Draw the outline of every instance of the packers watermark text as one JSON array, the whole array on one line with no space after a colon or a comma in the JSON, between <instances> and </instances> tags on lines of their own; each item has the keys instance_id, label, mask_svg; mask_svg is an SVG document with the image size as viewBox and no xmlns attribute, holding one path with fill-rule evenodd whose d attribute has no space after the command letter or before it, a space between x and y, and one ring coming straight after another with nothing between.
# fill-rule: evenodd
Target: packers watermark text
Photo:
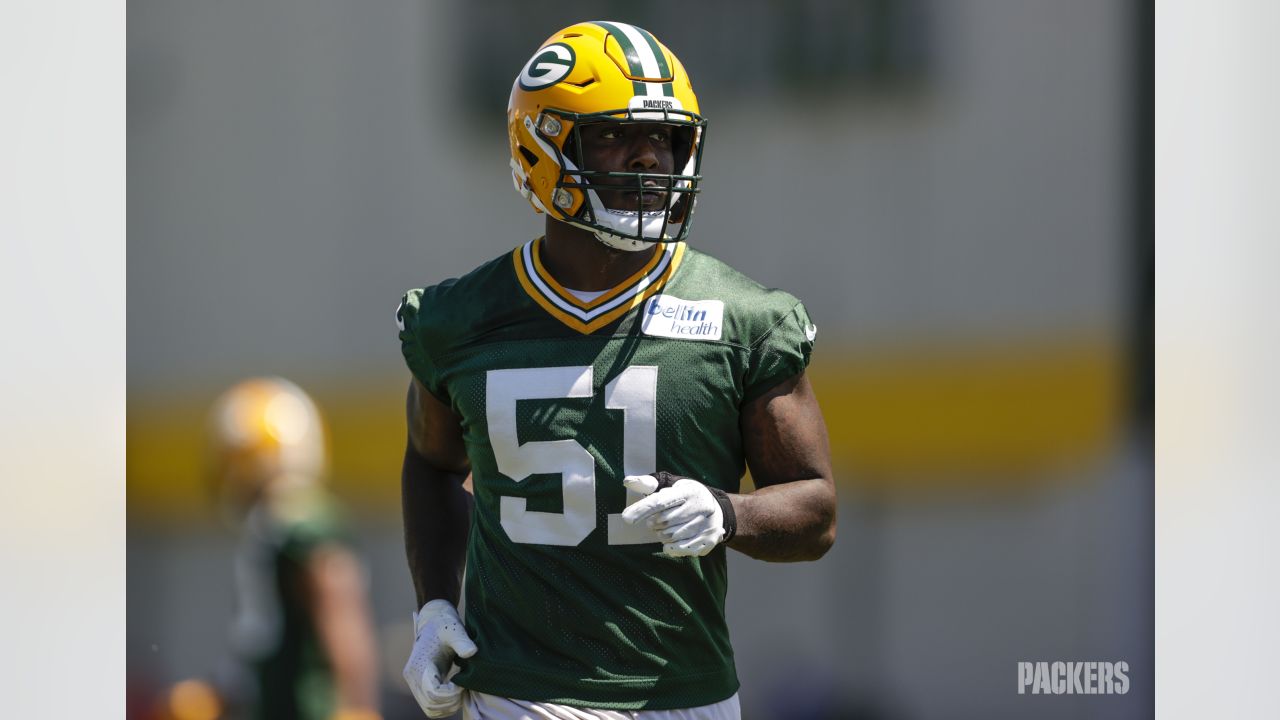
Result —
<instances>
[{"instance_id":1,"label":"packers watermark text","mask_svg":"<svg viewBox=\"0 0 1280 720\"><path fill-rule=\"evenodd\" d=\"M1124 661L1088 661L1084 662L1066 661L1018 661L1017 666L1018 694L1037 694L1058 695L1081 694L1126 694L1129 689L1129 664Z\"/></svg>"}]
</instances>

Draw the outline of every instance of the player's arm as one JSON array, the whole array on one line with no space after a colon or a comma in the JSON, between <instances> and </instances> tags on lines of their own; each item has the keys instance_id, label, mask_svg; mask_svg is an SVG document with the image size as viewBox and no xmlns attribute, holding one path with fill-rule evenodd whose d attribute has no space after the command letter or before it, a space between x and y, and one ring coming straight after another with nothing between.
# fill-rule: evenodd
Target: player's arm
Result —
<instances>
[{"instance_id":1,"label":"player's arm","mask_svg":"<svg viewBox=\"0 0 1280 720\"><path fill-rule=\"evenodd\" d=\"M646 496L625 508L621 517L631 524L643 523L657 534L665 554L674 557L702 556L722 542L757 559L772 561L798 561L819 559L834 543L836 505L825 425L808 381L802 373L783 382L742 408L741 429L747 460L758 490L748 494L730 494L697 480L660 471L650 475L628 476L622 481L628 489Z\"/></svg>"},{"instance_id":2,"label":"player's arm","mask_svg":"<svg viewBox=\"0 0 1280 720\"><path fill-rule=\"evenodd\" d=\"M836 498L832 475L829 443L825 425L817 400L805 375L801 374L781 383L743 407L740 422L747 463L757 489L749 494L729 494L736 518L736 533L727 545L756 559L771 561L801 561L818 559L833 545L836 531Z\"/></svg>"},{"instance_id":3,"label":"player's arm","mask_svg":"<svg viewBox=\"0 0 1280 720\"><path fill-rule=\"evenodd\" d=\"M408 440L402 469L402 505L406 553L419 607L433 599L444 599L456 606L459 600L461 577L465 556L471 506L471 496L464 484L470 469L462 436L461 421L451 409L436 398L416 379L409 386L407 398Z\"/></svg>"},{"instance_id":4,"label":"player's arm","mask_svg":"<svg viewBox=\"0 0 1280 720\"><path fill-rule=\"evenodd\" d=\"M377 718L378 696L377 656L363 566L352 551L335 542L315 548L307 558L305 578L307 599L319 638L332 669L337 693L337 717L366 720Z\"/></svg>"},{"instance_id":5,"label":"player's arm","mask_svg":"<svg viewBox=\"0 0 1280 720\"><path fill-rule=\"evenodd\" d=\"M428 717L444 717L457 712L461 706L462 689L447 678L456 657L471 657L478 649L467 634L457 610L469 525L471 497L465 484L469 468L459 418L415 379L409 387L407 401L408 439L402 474L402 499L406 552L420 610L414 614L415 642L403 674L410 690Z\"/></svg>"}]
</instances>

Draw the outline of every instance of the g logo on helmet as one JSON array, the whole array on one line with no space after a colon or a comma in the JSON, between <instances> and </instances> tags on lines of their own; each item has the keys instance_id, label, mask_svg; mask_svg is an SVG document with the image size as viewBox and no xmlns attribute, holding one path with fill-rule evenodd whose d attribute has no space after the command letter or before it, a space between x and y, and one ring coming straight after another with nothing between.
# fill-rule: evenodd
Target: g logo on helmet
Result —
<instances>
[{"instance_id":1,"label":"g logo on helmet","mask_svg":"<svg viewBox=\"0 0 1280 720\"><path fill-rule=\"evenodd\" d=\"M575 51L569 46L562 43L555 43L540 49L523 68L518 78L519 87L529 91L540 90L555 84L566 77L574 67L576 60Z\"/></svg>"}]
</instances>

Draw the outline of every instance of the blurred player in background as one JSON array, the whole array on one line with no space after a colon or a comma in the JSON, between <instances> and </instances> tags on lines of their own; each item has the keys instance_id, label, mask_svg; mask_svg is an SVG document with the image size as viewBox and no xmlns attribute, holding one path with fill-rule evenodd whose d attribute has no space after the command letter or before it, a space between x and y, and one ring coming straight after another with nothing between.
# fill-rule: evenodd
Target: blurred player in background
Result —
<instances>
[{"instance_id":1,"label":"blurred player in background","mask_svg":"<svg viewBox=\"0 0 1280 720\"><path fill-rule=\"evenodd\" d=\"M724 611L727 577L726 546L766 561L819 559L834 542L836 505L825 425L805 374L816 332L802 303L785 292L767 289L686 244L698 189L706 123L681 62L648 32L622 22L588 22L565 28L543 43L516 78L507 112L515 188L546 218L545 234L459 278L407 293L397 312L402 350L413 377L408 396L409 440L402 471L406 546L420 610L415 615L416 640L404 677L427 715L438 718L459 710L468 718L615 718L732 720L739 717L738 684ZM739 494L745 466L749 465L757 490ZM461 484L472 473L474 505Z\"/></svg>"},{"instance_id":2,"label":"blurred player in background","mask_svg":"<svg viewBox=\"0 0 1280 720\"><path fill-rule=\"evenodd\" d=\"M376 650L364 568L345 535L338 504L322 485L327 469L326 438L321 416L312 399L295 384L280 378L254 378L235 385L216 400L209 417L210 463L220 508L240 531L240 543L234 565L238 610L232 626L232 646L246 670L244 683L230 692L228 717L239 717L237 709L253 720L375 720L379 718Z\"/></svg>"}]
</instances>

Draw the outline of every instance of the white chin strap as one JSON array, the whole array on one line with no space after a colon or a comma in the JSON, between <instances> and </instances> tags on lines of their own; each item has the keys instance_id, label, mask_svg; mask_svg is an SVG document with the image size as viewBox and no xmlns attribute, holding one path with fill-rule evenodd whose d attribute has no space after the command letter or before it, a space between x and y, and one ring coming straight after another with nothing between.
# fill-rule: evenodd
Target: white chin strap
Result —
<instances>
[{"instance_id":1,"label":"white chin strap","mask_svg":"<svg viewBox=\"0 0 1280 720\"><path fill-rule=\"evenodd\" d=\"M594 229L595 237L608 247L624 251L634 252L652 247L654 243L662 238L663 225L667 213L666 209L641 212L616 210L605 207L593 190L587 190L597 223L615 231L615 233ZM679 233L681 224L667 222L668 237ZM635 239L636 234L646 239Z\"/></svg>"},{"instance_id":2,"label":"white chin strap","mask_svg":"<svg viewBox=\"0 0 1280 720\"><path fill-rule=\"evenodd\" d=\"M594 237L608 247L622 251L633 252L639 251L653 246L655 241L644 241L621 237L597 230L594 230Z\"/></svg>"}]
</instances>

